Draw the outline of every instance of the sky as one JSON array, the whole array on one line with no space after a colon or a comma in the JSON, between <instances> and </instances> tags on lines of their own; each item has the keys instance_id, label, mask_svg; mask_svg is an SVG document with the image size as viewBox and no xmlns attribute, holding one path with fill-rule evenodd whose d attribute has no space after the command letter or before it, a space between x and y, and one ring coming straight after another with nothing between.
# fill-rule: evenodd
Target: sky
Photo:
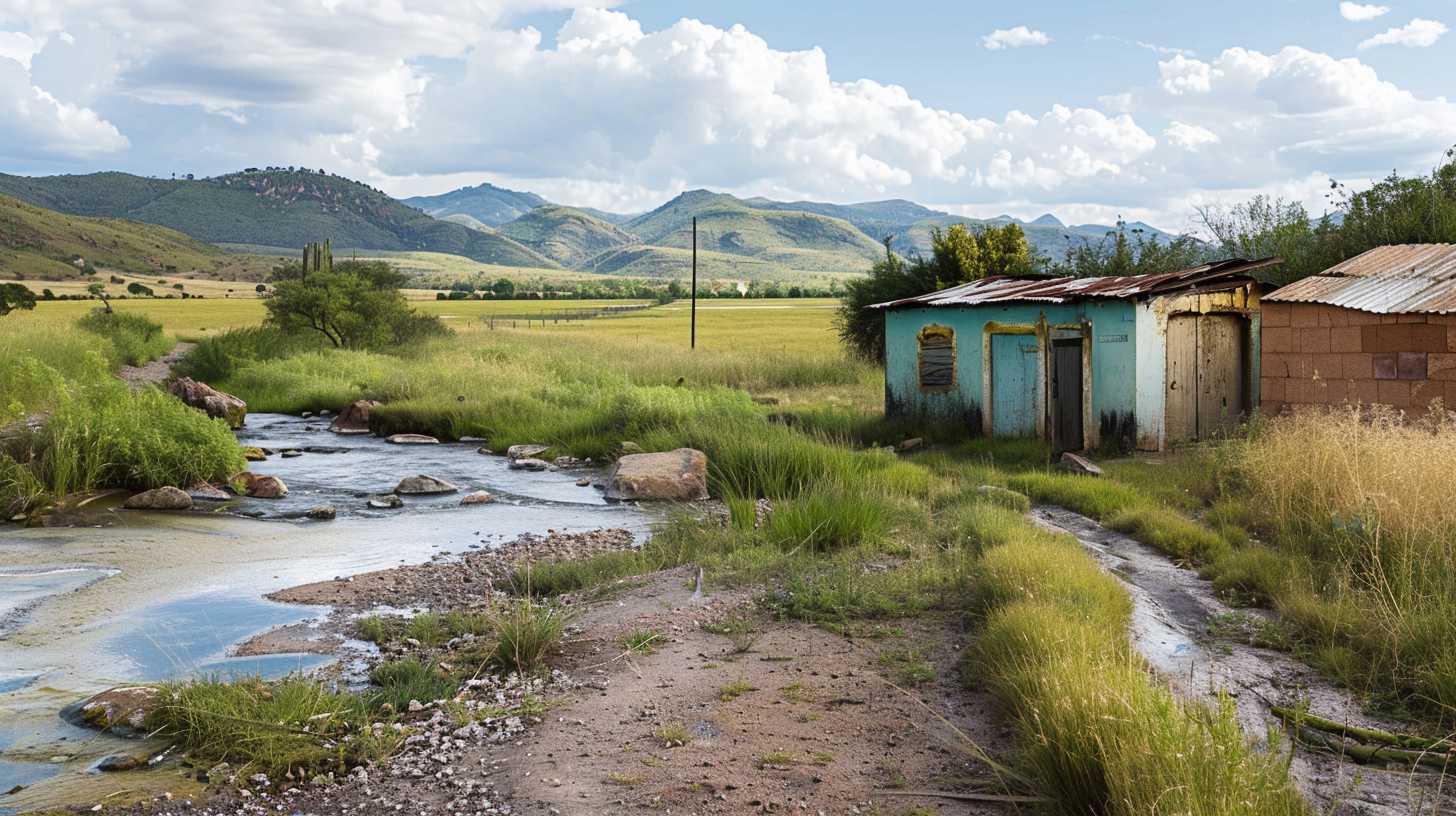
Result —
<instances>
[{"instance_id":1,"label":"sky","mask_svg":"<svg viewBox=\"0 0 1456 816\"><path fill-rule=\"evenodd\" d=\"M1332 178L1357 189L1389 173L1427 173L1455 142L1456 0L1145 2L1008 3L721 0L254 0L246 3L197 0L0 0L0 171L29 175L119 170L146 175L217 175L250 166L299 165L347 175L399 196L437 193L485 181L534 192L560 203L625 212L648 210L687 188L841 202L902 198L972 216L1056 214L1069 223L1141 220L1175 231L1195 228L1198 207L1227 206L1259 193L1301 201L1315 215L1328 209Z\"/></svg>"}]
</instances>

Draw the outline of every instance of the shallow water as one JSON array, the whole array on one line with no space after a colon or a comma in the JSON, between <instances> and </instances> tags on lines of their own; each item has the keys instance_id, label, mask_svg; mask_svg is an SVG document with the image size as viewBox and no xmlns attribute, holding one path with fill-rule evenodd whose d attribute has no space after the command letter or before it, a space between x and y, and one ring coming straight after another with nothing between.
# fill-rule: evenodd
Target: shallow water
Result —
<instances>
[{"instance_id":1,"label":"shallow water","mask_svg":"<svg viewBox=\"0 0 1456 816\"><path fill-rule=\"evenodd\" d=\"M141 747L138 743L72 727L57 717L60 708L117 683L212 674L260 674L273 677L318 666L325 660L314 655L230 656L231 647L262 630L321 616L326 609L278 604L261 598L268 592L298 584L426 560L435 555L491 545L527 532L575 531L614 526L645 536L650 518L637 507L606 504L597 490L575 485L580 473L509 471L503 457L481 455L472 444L400 446L365 437L336 436L323 430L325 423L275 415L253 415L240 439L273 450L332 447L346 450L253 462L253 472L280 476L291 488L285 500L240 499L188 513L144 513L101 504L86 520L89 526L27 529L0 525L0 813L65 801L67 792L94 791L103 780L118 789L136 783L138 772L104 778L88 770L100 756ZM407 498L402 510L372 511L355 495L387 492L403 477L421 473L436 476L468 490L485 489L499 497L497 503L460 508L458 495ZM335 505L341 517L332 523L286 519L320 503ZM16 785L28 786L14 796L3 793Z\"/></svg>"}]
</instances>

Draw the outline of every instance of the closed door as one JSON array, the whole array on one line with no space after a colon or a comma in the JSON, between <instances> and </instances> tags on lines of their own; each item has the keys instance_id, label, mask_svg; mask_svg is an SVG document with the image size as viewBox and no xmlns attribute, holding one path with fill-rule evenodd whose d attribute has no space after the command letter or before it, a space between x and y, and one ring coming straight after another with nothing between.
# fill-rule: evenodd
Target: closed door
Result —
<instances>
[{"instance_id":1,"label":"closed door","mask_svg":"<svg viewBox=\"0 0 1456 816\"><path fill-rule=\"evenodd\" d=\"M1082 342L1078 340L1054 342L1053 389L1054 427L1054 444L1058 452L1069 450L1080 450L1084 447L1083 432L1083 420Z\"/></svg>"},{"instance_id":2,"label":"closed door","mask_svg":"<svg viewBox=\"0 0 1456 816\"><path fill-rule=\"evenodd\" d=\"M1032 437L1036 435L1038 338L1034 335L1020 334L992 334L991 341L992 434L998 437Z\"/></svg>"},{"instance_id":3,"label":"closed door","mask_svg":"<svg viewBox=\"0 0 1456 816\"><path fill-rule=\"evenodd\" d=\"M1243 418L1246 404L1244 337L1244 320L1236 315L1176 315L1169 319L1167 335L1165 422L1166 442L1173 443L1208 438L1233 427Z\"/></svg>"}]
</instances>

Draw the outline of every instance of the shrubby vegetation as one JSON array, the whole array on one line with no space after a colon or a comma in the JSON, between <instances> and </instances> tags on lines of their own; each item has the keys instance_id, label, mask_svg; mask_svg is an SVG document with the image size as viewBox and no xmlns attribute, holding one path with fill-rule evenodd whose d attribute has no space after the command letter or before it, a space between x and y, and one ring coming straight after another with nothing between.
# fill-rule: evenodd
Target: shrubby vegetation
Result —
<instances>
[{"instance_id":1,"label":"shrubby vegetation","mask_svg":"<svg viewBox=\"0 0 1456 816\"><path fill-rule=\"evenodd\" d=\"M335 348L371 348L396 347L431 337L443 336L448 332L436 317L419 314L409 306L399 291L406 279L388 263L380 261L343 261L329 268L307 272L299 265L278 271L271 281L273 287L265 302L268 313L267 324L289 333L318 333Z\"/></svg>"}]
</instances>

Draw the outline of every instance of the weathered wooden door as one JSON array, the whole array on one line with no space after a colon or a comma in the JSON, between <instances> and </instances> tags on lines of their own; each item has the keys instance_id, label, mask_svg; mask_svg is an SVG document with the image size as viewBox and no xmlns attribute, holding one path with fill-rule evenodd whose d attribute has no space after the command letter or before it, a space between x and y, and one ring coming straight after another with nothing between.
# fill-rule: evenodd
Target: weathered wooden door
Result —
<instances>
[{"instance_id":1,"label":"weathered wooden door","mask_svg":"<svg viewBox=\"0 0 1456 816\"><path fill-rule=\"evenodd\" d=\"M1037 431L1036 414L1038 401L1036 395L1038 384L1038 340L1035 335L1023 334L990 334L991 347L992 435L998 437L1033 437Z\"/></svg>"},{"instance_id":2,"label":"weathered wooden door","mask_svg":"<svg viewBox=\"0 0 1456 816\"><path fill-rule=\"evenodd\" d=\"M1165 420L1166 442L1171 443L1207 438L1234 426L1242 419L1245 409L1245 383L1244 322L1237 315L1175 315L1168 320Z\"/></svg>"},{"instance_id":3,"label":"weathered wooden door","mask_svg":"<svg viewBox=\"0 0 1456 816\"><path fill-rule=\"evenodd\" d=\"M1198 438L1206 439L1233 428L1242 419L1244 408L1244 386L1242 324L1240 317L1231 315L1203 315L1198 318Z\"/></svg>"},{"instance_id":4,"label":"weathered wooden door","mask_svg":"<svg viewBox=\"0 0 1456 816\"><path fill-rule=\"evenodd\" d=\"M1082 344L1081 340L1059 340L1054 343L1053 387L1054 445L1057 452L1069 450L1080 450L1084 447L1083 430L1083 409Z\"/></svg>"},{"instance_id":5,"label":"weathered wooden door","mask_svg":"<svg viewBox=\"0 0 1456 816\"><path fill-rule=\"evenodd\" d=\"M1176 315L1169 318L1166 336L1167 346L1165 416L1166 442L1171 443L1191 440L1197 438L1197 346L1198 336L1197 315Z\"/></svg>"}]
</instances>

